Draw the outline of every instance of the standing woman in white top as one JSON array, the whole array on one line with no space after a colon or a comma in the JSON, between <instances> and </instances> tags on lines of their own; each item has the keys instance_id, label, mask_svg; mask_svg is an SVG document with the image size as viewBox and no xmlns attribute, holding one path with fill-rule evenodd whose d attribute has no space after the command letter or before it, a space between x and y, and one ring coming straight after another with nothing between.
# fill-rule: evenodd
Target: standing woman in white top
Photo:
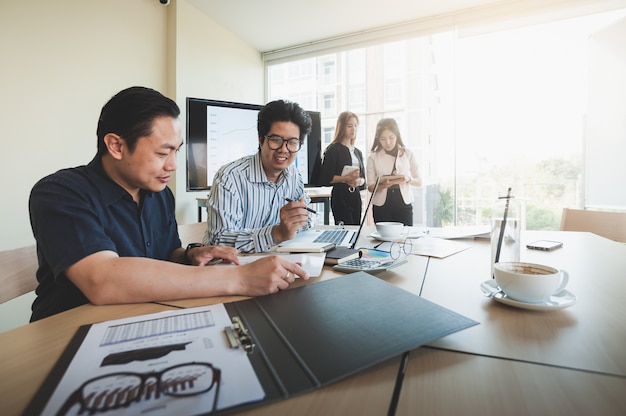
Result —
<instances>
[{"instance_id":1,"label":"standing woman in white top","mask_svg":"<svg viewBox=\"0 0 626 416\"><path fill-rule=\"evenodd\" d=\"M404 146L396 121L392 118L385 118L378 121L372 151L367 160L367 176L368 190L372 193L377 177L382 176L377 191L372 200L374 222L381 222L388 221L401 222L407 226L413 225L413 195L409 185L420 187L422 183L419 173L417 162L412 152Z\"/></svg>"}]
</instances>

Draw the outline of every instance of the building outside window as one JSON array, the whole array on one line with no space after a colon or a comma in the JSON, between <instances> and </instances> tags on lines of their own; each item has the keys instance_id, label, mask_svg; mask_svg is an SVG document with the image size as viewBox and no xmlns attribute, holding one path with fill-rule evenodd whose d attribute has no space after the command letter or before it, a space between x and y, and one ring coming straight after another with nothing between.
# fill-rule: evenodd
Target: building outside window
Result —
<instances>
[{"instance_id":1,"label":"building outside window","mask_svg":"<svg viewBox=\"0 0 626 416\"><path fill-rule=\"evenodd\" d=\"M268 99L286 98L295 99L308 91L318 102L305 101L305 109L322 111L323 147L332 139L338 113L347 110L357 113L360 118L357 145L367 155L373 141L376 124L382 117L394 117L398 123L405 143L418 157L423 188L415 188L414 223L431 226L488 224L492 209L499 195L505 194L509 186L522 205L527 229L559 229L561 208L580 206L582 200L585 114L587 107L587 43L590 35L626 16L626 9L617 11L513 29L460 36L453 30L301 60L268 65ZM277 74L300 73L297 82L284 82ZM302 69L318 68L319 73ZM322 64L311 64L320 59Z\"/></svg>"},{"instance_id":2,"label":"building outside window","mask_svg":"<svg viewBox=\"0 0 626 416\"><path fill-rule=\"evenodd\" d=\"M332 115L337 113L336 103L335 96L334 94L323 94L322 99L323 104L322 105L322 112L324 116L327 116Z\"/></svg>"},{"instance_id":3,"label":"building outside window","mask_svg":"<svg viewBox=\"0 0 626 416\"><path fill-rule=\"evenodd\" d=\"M336 57L332 56L327 60L321 57L322 77L322 81L326 84L334 84L336 81L336 63L334 59Z\"/></svg>"}]
</instances>

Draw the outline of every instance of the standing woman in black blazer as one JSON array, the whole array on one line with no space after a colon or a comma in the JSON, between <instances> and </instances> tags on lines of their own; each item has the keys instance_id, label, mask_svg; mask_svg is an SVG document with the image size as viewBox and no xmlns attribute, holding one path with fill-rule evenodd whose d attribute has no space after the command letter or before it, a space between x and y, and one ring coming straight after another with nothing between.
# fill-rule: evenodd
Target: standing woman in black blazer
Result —
<instances>
[{"instance_id":1,"label":"standing woman in black blazer","mask_svg":"<svg viewBox=\"0 0 626 416\"><path fill-rule=\"evenodd\" d=\"M358 116L354 113L345 111L341 113L338 118L334 138L330 145L325 149L321 170L321 183L327 186L332 185L331 204L335 224L358 225L361 219L362 207L360 191L365 189L365 173L362 152L354 146L359 122ZM345 166L354 166L355 170L342 176Z\"/></svg>"}]
</instances>

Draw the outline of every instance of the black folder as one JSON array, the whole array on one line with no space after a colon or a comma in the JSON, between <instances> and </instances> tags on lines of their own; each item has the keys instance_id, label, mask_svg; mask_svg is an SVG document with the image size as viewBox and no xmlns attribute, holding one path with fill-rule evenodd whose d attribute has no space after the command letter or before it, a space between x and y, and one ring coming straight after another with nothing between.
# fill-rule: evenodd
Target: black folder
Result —
<instances>
[{"instance_id":1,"label":"black folder","mask_svg":"<svg viewBox=\"0 0 626 416\"><path fill-rule=\"evenodd\" d=\"M364 272L359 272L345 276L280 292L276 294L230 303L224 305L231 319L242 327L235 332L240 336L239 343L249 351L248 356L266 393L264 400L222 410L227 413L277 401L327 385L442 337L477 324L472 320L417 296ZM27 408L24 414L37 414L41 412L87 332L89 325L80 329Z\"/></svg>"}]
</instances>

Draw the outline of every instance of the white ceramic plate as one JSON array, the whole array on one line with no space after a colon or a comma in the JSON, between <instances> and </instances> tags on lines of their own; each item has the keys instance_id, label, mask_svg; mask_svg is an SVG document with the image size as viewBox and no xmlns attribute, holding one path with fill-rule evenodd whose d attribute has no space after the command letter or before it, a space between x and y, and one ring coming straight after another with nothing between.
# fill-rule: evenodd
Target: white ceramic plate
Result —
<instances>
[{"instance_id":1,"label":"white ceramic plate","mask_svg":"<svg viewBox=\"0 0 626 416\"><path fill-rule=\"evenodd\" d=\"M394 237L384 237L380 235L376 230L369 235L369 237L376 239L380 241L390 242L394 242L398 241L399 242L403 241L407 238L408 234L408 233L404 232L398 236Z\"/></svg>"},{"instance_id":2,"label":"white ceramic plate","mask_svg":"<svg viewBox=\"0 0 626 416\"><path fill-rule=\"evenodd\" d=\"M501 303L520 308L532 310L546 311L562 309L571 306L577 302L577 296L566 290L560 292L551 296L548 300L542 303L528 303L511 299L501 291L494 279L491 279L481 283L481 290L485 296L490 297Z\"/></svg>"}]
</instances>

